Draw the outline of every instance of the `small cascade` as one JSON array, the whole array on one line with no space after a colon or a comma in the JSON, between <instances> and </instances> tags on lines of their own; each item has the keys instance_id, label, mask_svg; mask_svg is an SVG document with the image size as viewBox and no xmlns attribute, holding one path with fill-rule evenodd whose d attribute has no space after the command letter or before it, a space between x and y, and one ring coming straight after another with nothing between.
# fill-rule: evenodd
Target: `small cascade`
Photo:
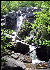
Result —
<instances>
[{"instance_id":1,"label":"small cascade","mask_svg":"<svg viewBox=\"0 0 50 70\"><path fill-rule=\"evenodd\" d=\"M32 60L33 65L34 64L42 62L46 62L44 61L42 61L38 59L36 54L36 50L35 46L29 45L30 51L30 53L31 51L30 56Z\"/></svg>"},{"instance_id":2,"label":"small cascade","mask_svg":"<svg viewBox=\"0 0 50 70\"><path fill-rule=\"evenodd\" d=\"M17 28L21 28L20 27L23 21L23 19L22 14L21 16L17 18Z\"/></svg>"}]
</instances>

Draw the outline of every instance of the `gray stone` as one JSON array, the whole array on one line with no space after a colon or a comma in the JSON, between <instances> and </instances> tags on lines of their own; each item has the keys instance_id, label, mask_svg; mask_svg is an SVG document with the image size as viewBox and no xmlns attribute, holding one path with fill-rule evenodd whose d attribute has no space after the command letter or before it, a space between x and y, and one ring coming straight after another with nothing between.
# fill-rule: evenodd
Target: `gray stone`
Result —
<instances>
[{"instance_id":1,"label":"gray stone","mask_svg":"<svg viewBox=\"0 0 50 70\"><path fill-rule=\"evenodd\" d=\"M18 53L14 53L14 54L19 56L20 55L22 54Z\"/></svg>"},{"instance_id":2,"label":"gray stone","mask_svg":"<svg viewBox=\"0 0 50 70\"><path fill-rule=\"evenodd\" d=\"M4 58L7 62L4 63L4 67L7 67L5 66L13 68L17 67L21 67L23 69L27 68L26 67L23 62L19 61L7 56L3 56L5 57L2 57L2 60ZM9 70L9 69L8 68L8 70ZM11 69L10 68L10 70L11 70Z\"/></svg>"},{"instance_id":3,"label":"gray stone","mask_svg":"<svg viewBox=\"0 0 50 70\"><path fill-rule=\"evenodd\" d=\"M13 12L10 12L9 11L8 16L13 19L16 18L16 14L15 11L11 11Z\"/></svg>"},{"instance_id":4,"label":"gray stone","mask_svg":"<svg viewBox=\"0 0 50 70\"><path fill-rule=\"evenodd\" d=\"M8 55L11 55L10 51L9 53L8 51Z\"/></svg>"},{"instance_id":5,"label":"gray stone","mask_svg":"<svg viewBox=\"0 0 50 70\"><path fill-rule=\"evenodd\" d=\"M24 56L25 55L21 54L18 59L19 61L23 61L24 60Z\"/></svg>"},{"instance_id":6,"label":"gray stone","mask_svg":"<svg viewBox=\"0 0 50 70\"><path fill-rule=\"evenodd\" d=\"M27 7L22 7L24 8L19 8L19 10L23 13L27 13L26 9L27 11Z\"/></svg>"},{"instance_id":7,"label":"gray stone","mask_svg":"<svg viewBox=\"0 0 50 70\"><path fill-rule=\"evenodd\" d=\"M14 51L10 52L13 54L14 54Z\"/></svg>"},{"instance_id":8,"label":"gray stone","mask_svg":"<svg viewBox=\"0 0 50 70\"><path fill-rule=\"evenodd\" d=\"M20 54L15 53L10 56L14 58L14 59L18 59L20 55Z\"/></svg>"},{"instance_id":9,"label":"gray stone","mask_svg":"<svg viewBox=\"0 0 50 70\"><path fill-rule=\"evenodd\" d=\"M25 55L24 58L23 62L28 63L32 63L32 60L29 56Z\"/></svg>"},{"instance_id":10,"label":"gray stone","mask_svg":"<svg viewBox=\"0 0 50 70\"><path fill-rule=\"evenodd\" d=\"M12 11L11 13L10 11L6 17L6 28L11 29L15 30L13 29L16 27L17 19L16 13ZM10 28L10 26L11 26L11 27Z\"/></svg>"},{"instance_id":11,"label":"gray stone","mask_svg":"<svg viewBox=\"0 0 50 70\"><path fill-rule=\"evenodd\" d=\"M48 68L50 68L50 60L49 58L48 64Z\"/></svg>"}]
</instances>

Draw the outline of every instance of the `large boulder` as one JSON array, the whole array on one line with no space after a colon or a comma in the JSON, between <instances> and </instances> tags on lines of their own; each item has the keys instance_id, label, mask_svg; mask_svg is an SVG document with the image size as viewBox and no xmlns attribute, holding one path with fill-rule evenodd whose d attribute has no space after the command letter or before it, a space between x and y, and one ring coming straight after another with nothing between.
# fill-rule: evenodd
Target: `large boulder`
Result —
<instances>
[{"instance_id":1,"label":"large boulder","mask_svg":"<svg viewBox=\"0 0 50 70\"><path fill-rule=\"evenodd\" d=\"M28 53L30 49L29 50L29 45L24 42L17 40L15 40L17 41L13 43L11 47L7 47L7 49L11 50L17 53L21 53L24 54Z\"/></svg>"},{"instance_id":2,"label":"large boulder","mask_svg":"<svg viewBox=\"0 0 50 70\"><path fill-rule=\"evenodd\" d=\"M50 58L50 47L48 46L49 47L44 46L40 46L40 48L36 48L36 52L37 56L40 60L43 60L48 61Z\"/></svg>"},{"instance_id":3,"label":"large boulder","mask_svg":"<svg viewBox=\"0 0 50 70\"><path fill-rule=\"evenodd\" d=\"M36 7L29 7L28 9L27 7L27 12L32 12L33 13L35 11L39 12L41 9Z\"/></svg>"},{"instance_id":4,"label":"large boulder","mask_svg":"<svg viewBox=\"0 0 50 70\"><path fill-rule=\"evenodd\" d=\"M3 58L1 58L3 62L1 62L1 70L25 70L29 69L30 70L30 69L33 70L34 70L34 66L35 67L32 63L32 58L31 60L30 56L21 54L20 53L16 53L13 51L7 50L9 54L10 51L11 55L8 54L4 56L1 57Z\"/></svg>"},{"instance_id":5,"label":"large boulder","mask_svg":"<svg viewBox=\"0 0 50 70\"><path fill-rule=\"evenodd\" d=\"M17 22L17 18L16 13L12 11L11 13L10 11L6 17L6 28L10 29L14 29L16 26Z\"/></svg>"},{"instance_id":6,"label":"large boulder","mask_svg":"<svg viewBox=\"0 0 50 70\"><path fill-rule=\"evenodd\" d=\"M24 55L24 59L23 62L28 63L32 63L32 58L31 60L30 56L26 55Z\"/></svg>"},{"instance_id":7,"label":"large boulder","mask_svg":"<svg viewBox=\"0 0 50 70\"><path fill-rule=\"evenodd\" d=\"M17 43L15 47L15 52L16 52L20 53L25 54L29 52L29 45L28 45L25 43L20 41L18 42Z\"/></svg>"},{"instance_id":8,"label":"large boulder","mask_svg":"<svg viewBox=\"0 0 50 70\"><path fill-rule=\"evenodd\" d=\"M16 67L5 66L5 67L0 70L26 70L24 69L23 68L18 66Z\"/></svg>"},{"instance_id":9,"label":"large boulder","mask_svg":"<svg viewBox=\"0 0 50 70\"><path fill-rule=\"evenodd\" d=\"M26 9L27 11L27 7L23 7L18 9L20 10L18 11L21 11L21 13L27 13Z\"/></svg>"},{"instance_id":10,"label":"large boulder","mask_svg":"<svg viewBox=\"0 0 50 70\"><path fill-rule=\"evenodd\" d=\"M2 63L2 65L1 70L15 70L13 69L18 70L25 70L26 67L23 62L16 60L15 59L10 57L11 56L5 56L1 58L5 60L6 60L6 61Z\"/></svg>"}]
</instances>

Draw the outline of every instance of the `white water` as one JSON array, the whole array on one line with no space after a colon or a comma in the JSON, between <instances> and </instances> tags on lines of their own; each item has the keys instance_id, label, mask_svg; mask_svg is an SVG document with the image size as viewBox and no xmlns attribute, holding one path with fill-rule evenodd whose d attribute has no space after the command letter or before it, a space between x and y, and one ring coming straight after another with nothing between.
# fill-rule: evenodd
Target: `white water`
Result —
<instances>
[{"instance_id":1,"label":"white water","mask_svg":"<svg viewBox=\"0 0 50 70\"><path fill-rule=\"evenodd\" d=\"M20 30L21 25L24 23L24 19L26 19L26 16L22 16L22 13L20 17L19 15L17 18L17 30Z\"/></svg>"},{"instance_id":2,"label":"white water","mask_svg":"<svg viewBox=\"0 0 50 70\"><path fill-rule=\"evenodd\" d=\"M21 16L17 18L17 28L19 29L21 25L23 22L23 17Z\"/></svg>"},{"instance_id":3,"label":"white water","mask_svg":"<svg viewBox=\"0 0 50 70\"><path fill-rule=\"evenodd\" d=\"M31 51L30 56L32 60L33 65L34 64L42 62L46 62L44 61L42 61L38 59L36 54L36 50L35 46L31 46L30 44L29 49L30 47L30 53ZM31 52L32 51L34 52Z\"/></svg>"}]
</instances>

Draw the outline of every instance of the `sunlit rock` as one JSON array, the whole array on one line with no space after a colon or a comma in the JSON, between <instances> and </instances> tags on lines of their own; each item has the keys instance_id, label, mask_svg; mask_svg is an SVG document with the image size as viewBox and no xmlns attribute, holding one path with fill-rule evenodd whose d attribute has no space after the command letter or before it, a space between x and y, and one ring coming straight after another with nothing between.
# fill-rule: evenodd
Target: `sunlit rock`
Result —
<instances>
[{"instance_id":1,"label":"sunlit rock","mask_svg":"<svg viewBox=\"0 0 50 70\"><path fill-rule=\"evenodd\" d=\"M7 56L3 56L5 57L2 57L2 59L6 60L5 63L4 62L2 66L5 66L1 69L4 70L15 70L13 69L17 70L24 70L26 67L23 62L16 60L13 58ZM18 68L19 66L19 69Z\"/></svg>"}]
</instances>

